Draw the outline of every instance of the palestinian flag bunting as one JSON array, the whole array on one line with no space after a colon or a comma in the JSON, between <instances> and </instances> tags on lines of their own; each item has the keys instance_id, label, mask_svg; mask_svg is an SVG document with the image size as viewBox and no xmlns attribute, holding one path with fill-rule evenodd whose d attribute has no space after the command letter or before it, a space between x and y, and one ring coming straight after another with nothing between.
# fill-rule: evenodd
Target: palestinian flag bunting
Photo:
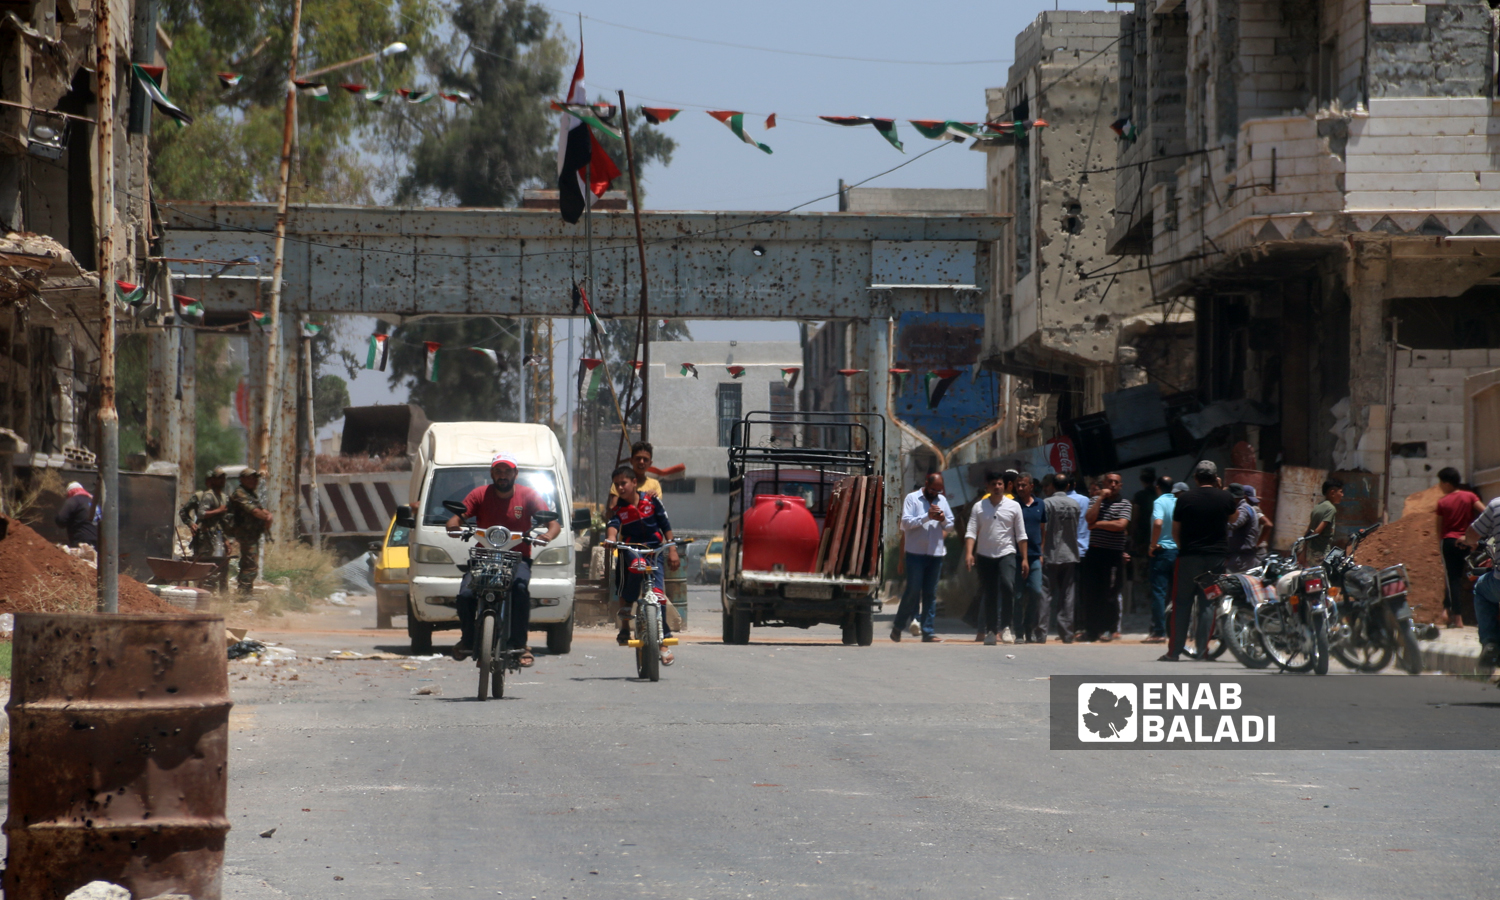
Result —
<instances>
[{"instance_id":1,"label":"palestinian flag bunting","mask_svg":"<svg viewBox=\"0 0 1500 900\"><path fill-rule=\"evenodd\" d=\"M484 357L496 366L497 370L502 368L497 351L489 349L476 347L469 348L470 352Z\"/></svg>"},{"instance_id":2,"label":"palestinian flag bunting","mask_svg":"<svg viewBox=\"0 0 1500 900\"><path fill-rule=\"evenodd\" d=\"M566 113L594 128L605 133L618 140L622 140L621 134L602 120L600 109L596 106L584 103L561 103L554 101L551 105L553 110Z\"/></svg>"},{"instance_id":3,"label":"palestinian flag bunting","mask_svg":"<svg viewBox=\"0 0 1500 900\"><path fill-rule=\"evenodd\" d=\"M801 371L800 367L788 367L780 369L783 384L790 389L795 389Z\"/></svg>"},{"instance_id":4,"label":"palestinian flag bunting","mask_svg":"<svg viewBox=\"0 0 1500 900\"><path fill-rule=\"evenodd\" d=\"M250 320L256 325L260 332L264 333L272 323L270 317L266 312L258 310L252 310L249 314Z\"/></svg>"},{"instance_id":5,"label":"palestinian flag bunting","mask_svg":"<svg viewBox=\"0 0 1500 900\"><path fill-rule=\"evenodd\" d=\"M648 123L655 125L660 125L675 118L680 113L681 109L650 107L641 107L641 110Z\"/></svg>"},{"instance_id":6,"label":"palestinian flag bunting","mask_svg":"<svg viewBox=\"0 0 1500 900\"><path fill-rule=\"evenodd\" d=\"M906 381L911 373L910 369L895 367L891 367L888 371L894 381L894 393L898 396L904 392Z\"/></svg>"},{"instance_id":7,"label":"palestinian flag bunting","mask_svg":"<svg viewBox=\"0 0 1500 900\"><path fill-rule=\"evenodd\" d=\"M464 91L452 91L450 92L440 92L439 96L443 99L456 104L468 104L472 103L472 95Z\"/></svg>"},{"instance_id":8,"label":"palestinian flag bunting","mask_svg":"<svg viewBox=\"0 0 1500 900\"><path fill-rule=\"evenodd\" d=\"M581 398L591 401L596 400L602 383L603 370L602 359L594 358L581 358L578 379Z\"/></svg>"},{"instance_id":9,"label":"palestinian flag bunting","mask_svg":"<svg viewBox=\"0 0 1500 900\"><path fill-rule=\"evenodd\" d=\"M850 383L849 379L857 375L865 373L868 370L862 369L847 368L837 370L837 374L844 376L846 384L846 388L850 387Z\"/></svg>"},{"instance_id":10,"label":"palestinian flag bunting","mask_svg":"<svg viewBox=\"0 0 1500 900\"><path fill-rule=\"evenodd\" d=\"M726 365L726 370L733 379L738 379L742 378L746 370L745 366L735 365Z\"/></svg>"},{"instance_id":11,"label":"palestinian flag bunting","mask_svg":"<svg viewBox=\"0 0 1500 900\"><path fill-rule=\"evenodd\" d=\"M147 298L147 286L116 280L116 295L119 300L131 306L136 306L140 304Z\"/></svg>"},{"instance_id":12,"label":"palestinian flag bunting","mask_svg":"<svg viewBox=\"0 0 1500 900\"><path fill-rule=\"evenodd\" d=\"M369 340L365 369L370 370L385 371L387 366L389 353L389 336L385 334L372 334Z\"/></svg>"},{"instance_id":13,"label":"palestinian flag bunting","mask_svg":"<svg viewBox=\"0 0 1500 900\"><path fill-rule=\"evenodd\" d=\"M380 105L394 93L389 90L367 90L362 93L362 98L367 101L375 104Z\"/></svg>"},{"instance_id":14,"label":"palestinian flag bunting","mask_svg":"<svg viewBox=\"0 0 1500 900\"><path fill-rule=\"evenodd\" d=\"M408 103L415 104L425 104L437 99L438 95L436 92L428 90L412 89L402 88L397 91Z\"/></svg>"},{"instance_id":15,"label":"palestinian flag bunting","mask_svg":"<svg viewBox=\"0 0 1500 900\"><path fill-rule=\"evenodd\" d=\"M1136 127L1129 117L1123 117L1111 123L1110 128L1121 138L1133 144L1138 138L1138 131Z\"/></svg>"},{"instance_id":16,"label":"palestinian flag bunting","mask_svg":"<svg viewBox=\"0 0 1500 900\"><path fill-rule=\"evenodd\" d=\"M146 90L156 108L169 117L173 119L182 127L192 124L193 118L170 100L161 89L160 81L165 71L165 67L132 64L132 69Z\"/></svg>"},{"instance_id":17,"label":"palestinian flag bunting","mask_svg":"<svg viewBox=\"0 0 1500 900\"><path fill-rule=\"evenodd\" d=\"M299 80L292 82L298 91L320 101L326 102L330 99L327 85L322 82Z\"/></svg>"},{"instance_id":18,"label":"palestinian flag bunting","mask_svg":"<svg viewBox=\"0 0 1500 900\"><path fill-rule=\"evenodd\" d=\"M772 149L767 145L756 141L744 131L744 113L736 111L721 111L708 111L707 114L724 124L745 143L755 146L767 154L772 154Z\"/></svg>"},{"instance_id":19,"label":"palestinian flag bunting","mask_svg":"<svg viewBox=\"0 0 1500 900\"><path fill-rule=\"evenodd\" d=\"M968 123L949 120L907 120L924 137L935 140L950 140L961 141L966 138L975 138L979 136L979 128L978 123Z\"/></svg>"},{"instance_id":20,"label":"palestinian flag bunting","mask_svg":"<svg viewBox=\"0 0 1500 900\"><path fill-rule=\"evenodd\" d=\"M574 284L575 290L581 300L587 318L596 335L602 340L605 334L605 330L603 325L593 310L583 286Z\"/></svg>"},{"instance_id":21,"label":"palestinian flag bunting","mask_svg":"<svg viewBox=\"0 0 1500 900\"><path fill-rule=\"evenodd\" d=\"M860 116L819 116L822 120L842 126L856 126L866 124L870 124L895 148L904 153L904 148L897 134L895 120Z\"/></svg>"},{"instance_id":22,"label":"palestinian flag bunting","mask_svg":"<svg viewBox=\"0 0 1500 900\"><path fill-rule=\"evenodd\" d=\"M218 72L217 76L222 88L227 89L236 86L241 83L243 77L240 73L224 72Z\"/></svg>"},{"instance_id":23,"label":"palestinian flag bunting","mask_svg":"<svg viewBox=\"0 0 1500 900\"><path fill-rule=\"evenodd\" d=\"M681 363L680 375L684 377L690 376L694 378L699 378L699 373L695 365L691 363Z\"/></svg>"},{"instance_id":24,"label":"palestinian flag bunting","mask_svg":"<svg viewBox=\"0 0 1500 900\"><path fill-rule=\"evenodd\" d=\"M310 322L303 322L301 326L301 333L303 337L311 339L319 335L323 330L324 326L322 323Z\"/></svg>"},{"instance_id":25,"label":"palestinian flag bunting","mask_svg":"<svg viewBox=\"0 0 1500 900\"><path fill-rule=\"evenodd\" d=\"M425 365L424 372L426 380L430 382L437 382L439 375L438 365L441 346L439 342L428 341L424 343L425 353Z\"/></svg>"},{"instance_id":26,"label":"palestinian flag bunting","mask_svg":"<svg viewBox=\"0 0 1500 900\"><path fill-rule=\"evenodd\" d=\"M769 130L774 129L777 125L777 120L776 115L773 111L767 118L764 127L765 130Z\"/></svg>"},{"instance_id":27,"label":"palestinian flag bunting","mask_svg":"<svg viewBox=\"0 0 1500 900\"><path fill-rule=\"evenodd\" d=\"M924 383L929 409L936 409L946 393L949 387L961 373L957 370L951 369L943 369L928 372L924 379Z\"/></svg>"},{"instance_id":28,"label":"palestinian flag bunting","mask_svg":"<svg viewBox=\"0 0 1500 900\"><path fill-rule=\"evenodd\" d=\"M195 319L202 321L205 315L205 310L200 300L184 295L173 295L178 314L185 319Z\"/></svg>"}]
</instances>

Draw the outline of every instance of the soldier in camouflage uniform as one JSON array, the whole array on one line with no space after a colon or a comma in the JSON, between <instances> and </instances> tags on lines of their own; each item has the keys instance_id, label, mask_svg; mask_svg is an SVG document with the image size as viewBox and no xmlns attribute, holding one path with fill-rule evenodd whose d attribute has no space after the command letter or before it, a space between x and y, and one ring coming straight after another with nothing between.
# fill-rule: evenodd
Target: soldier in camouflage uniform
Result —
<instances>
[{"instance_id":1,"label":"soldier in camouflage uniform","mask_svg":"<svg viewBox=\"0 0 1500 900\"><path fill-rule=\"evenodd\" d=\"M240 485L233 493L228 502L228 513L230 521L229 536L234 538L239 546L239 567L237 583L242 600L251 599L253 585L258 573L258 552L260 540L270 526L272 515L264 506L257 492L261 474L258 470L246 468L239 476Z\"/></svg>"},{"instance_id":2,"label":"soldier in camouflage uniform","mask_svg":"<svg viewBox=\"0 0 1500 900\"><path fill-rule=\"evenodd\" d=\"M206 489L193 494L180 511L180 520L192 530L190 553L192 560L216 563L217 569L214 581L221 591L227 588L227 554L225 532L225 521L227 513L226 473L221 465L213 469L206 480Z\"/></svg>"}]
</instances>

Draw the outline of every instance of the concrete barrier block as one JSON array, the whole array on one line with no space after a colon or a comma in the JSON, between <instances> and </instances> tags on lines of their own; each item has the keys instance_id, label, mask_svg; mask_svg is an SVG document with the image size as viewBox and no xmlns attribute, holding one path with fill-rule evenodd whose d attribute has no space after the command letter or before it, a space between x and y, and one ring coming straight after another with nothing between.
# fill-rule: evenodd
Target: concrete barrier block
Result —
<instances>
[{"instance_id":1,"label":"concrete barrier block","mask_svg":"<svg viewBox=\"0 0 1500 900\"><path fill-rule=\"evenodd\" d=\"M1412 367L1427 368L1448 367L1450 363L1449 350L1434 350L1418 349L1412 351Z\"/></svg>"},{"instance_id":2,"label":"concrete barrier block","mask_svg":"<svg viewBox=\"0 0 1500 900\"><path fill-rule=\"evenodd\" d=\"M1487 366L1489 362L1489 350L1484 348L1475 349L1461 349L1449 351L1452 368L1481 368Z\"/></svg>"}]
</instances>

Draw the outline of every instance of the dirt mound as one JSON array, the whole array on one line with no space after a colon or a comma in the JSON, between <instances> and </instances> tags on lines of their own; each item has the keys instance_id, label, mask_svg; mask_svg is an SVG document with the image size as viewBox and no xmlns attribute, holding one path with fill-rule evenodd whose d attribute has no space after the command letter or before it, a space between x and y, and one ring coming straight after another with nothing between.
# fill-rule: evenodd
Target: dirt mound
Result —
<instances>
[{"instance_id":1,"label":"dirt mound","mask_svg":"<svg viewBox=\"0 0 1500 900\"><path fill-rule=\"evenodd\" d=\"M1410 587L1408 598L1416 621L1423 623L1441 623L1445 620L1443 608L1446 575L1437 532L1436 506L1443 493L1435 486L1407 496L1401 518L1375 531L1357 550L1355 561L1378 568L1400 563L1406 566Z\"/></svg>"},{"instance_id":2,"label":"dirt mound","mask_svg":"<svg viewBox=\"0 0 1500 900\"><path fill-rule=\"evenodd\" d=\"M9 519L7 535L0 542L0 612L53 612L90 610L97 583L95 570L44 539L33 530L18 520ZM157 597L138 581L122 573L119 579L119 612L131 614L179 614L181 610Z\"/></svg>"}]
</instances>

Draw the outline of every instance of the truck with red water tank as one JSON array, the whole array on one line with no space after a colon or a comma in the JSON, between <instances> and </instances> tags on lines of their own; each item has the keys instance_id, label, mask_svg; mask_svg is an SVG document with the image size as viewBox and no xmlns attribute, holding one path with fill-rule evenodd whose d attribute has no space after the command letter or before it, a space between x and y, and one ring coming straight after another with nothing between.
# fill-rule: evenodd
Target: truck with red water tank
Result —
<instances>
[{"instance_id":1,"label":"truck with red water tank","mask_svg":"<svg viewBox=\"0 0 1500 900\"><path fill-rule=\"evenodd\" d=\"M873 613L879 601L883 552L883 474L876 468L883 455L884 418L874 414L756 411L737 421L728 451L730 488L720 581L724 644L748 644L752 626L808 628L816 624L839 624L844 643L869 647L873 637Z\"/></svg>"}]
</instances>

